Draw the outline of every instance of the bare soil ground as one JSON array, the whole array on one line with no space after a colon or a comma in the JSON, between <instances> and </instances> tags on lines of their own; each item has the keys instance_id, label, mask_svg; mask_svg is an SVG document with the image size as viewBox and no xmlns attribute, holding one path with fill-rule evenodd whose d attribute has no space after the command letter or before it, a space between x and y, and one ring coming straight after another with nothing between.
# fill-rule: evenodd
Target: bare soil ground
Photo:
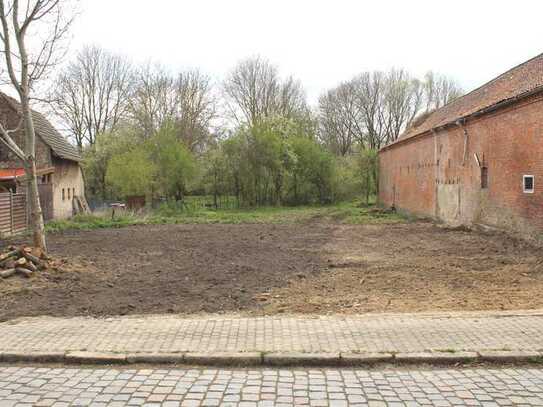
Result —
<instances>
[{"instance_id":1,"label":"bare soil ground","mask_svg":"<svg viewBox=\"0 0 543 407\"><path fill-rule=\"evenodd\" d=\"M449 230L424 222L375 225L344 225L315 221L307 224L281 225L258 224L220 225L159 225L69 232L49 235L50 252L55 256L69 259L62 271L49 270L30 279L12 278L0 281L0 320L39 315L59 316L164 313L236 312L247 314L398 312L450 310L505 310L543 308L543 264L538 249L524 242L498 234L489 235L466 231Z\"/></svg>"}]
</instances>

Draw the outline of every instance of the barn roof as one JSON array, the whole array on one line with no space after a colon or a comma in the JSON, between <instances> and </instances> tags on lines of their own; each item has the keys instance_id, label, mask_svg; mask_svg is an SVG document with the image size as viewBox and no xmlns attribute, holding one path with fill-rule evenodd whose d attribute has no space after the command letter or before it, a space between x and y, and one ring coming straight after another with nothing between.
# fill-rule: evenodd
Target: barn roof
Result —
<instances>
[{"instance_id":1,"label":"barn roof","mask_svg":"<svg viewBox=\"0 0 543 407\"><path fill-rule=\"evenodd\" d=\"M528 95L535 91L543 88L543 53L509 70L487 83L465 95L447 104L429 115L421 124L406 131L394 144L429 131L457 121L505 102L515 100Z\"/></svg>"},{"instance_id":2,"label":"barn roof","mask_svg":"<svg viewBox=\"0 0 543 407\"><path fill-rule=\"evenodd\" d=\"M47 119L40 113L32 109L32 118L33 116L35 130L38 136L50 147L54 154L60 158L73 161L81 161L81 157L77 149L63 137ZM0 96L15 110L19 113L21 111L19 102L13 98L1 92L0 91Z\"/></svg>"}]
</instances>

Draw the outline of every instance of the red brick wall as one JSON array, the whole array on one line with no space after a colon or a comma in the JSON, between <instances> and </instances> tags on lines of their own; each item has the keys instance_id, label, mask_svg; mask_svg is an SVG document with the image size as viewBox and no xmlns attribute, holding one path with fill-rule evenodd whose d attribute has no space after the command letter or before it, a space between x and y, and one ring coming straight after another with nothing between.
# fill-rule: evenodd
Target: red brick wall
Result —
<instances>
[{"instance_id":1,"label":"red brick wall","mask_svg":"<svg viewBox=\"0 0 543 407\"><path fill-rule=\"evenodd\" d=\"M383 205L390 206L415 214L439 218L451 224L484 224L518 232L523 235L538 236L543 230L543 97L540 95L504 109L467 122L464 127L468 133L466 155L464 130L460 127L455 127L386 148L380 152L380 200ZM475 152L488 168L488 189L481 189L481 171L474 157ZM535 191L532 195L523 192L522 176L526 174L535 176Z\"/></svg>"},{"instance_id":2,"label":"red brick wall","mask_svg":"<svg viewBox=\"0 0 543 407\"><path fill-rule=\"evenodd\" d=\"M18 115L8 103L2 98L0 98L0 122L8 129L13 129L17 127L19 119ZM48 146L37 136L36 143L36 157L37 167L40 168L50 167L52 164L50 150ZM0 168L21 168L22 164L4 145L0 143ZM24 148L24 131L21 130L11 135L16 143L20 148Z\"/></svg>"}]
</instances>

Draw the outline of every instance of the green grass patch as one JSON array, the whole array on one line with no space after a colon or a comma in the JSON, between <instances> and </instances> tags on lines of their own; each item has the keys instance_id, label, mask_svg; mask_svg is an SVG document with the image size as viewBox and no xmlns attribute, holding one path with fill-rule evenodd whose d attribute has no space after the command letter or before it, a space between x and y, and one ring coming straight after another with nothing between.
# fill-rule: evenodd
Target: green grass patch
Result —
<instances>
[{"instance_id":1,"label":"green grass patch","mask_svg":"<svg viewBox=\"0 0 543 407\"><path fill-rule=\"evenodd\" d=\"M146 223L146 218L142 216L138 216L130 213L124 213L120 215L116 215L112 220L111 213L100 213L102 214L81 215L77 215L69 219L61 220L56 220L46 223L46 232L59 232L67 230L88 230L104 228L118 228L138 224L142 224Z\"/></svg>"},{"instance_id":2,"label":"green grass patch","mask_svg":"<svg viewBox=\"0 0 543 407\"><path fill-rule=\"evenodd\" d=\"M103 228L113 228L139 224L241 224L246 223L261 224L297 224L315 221L345 224L377 224L407 222L406 218L396 213L382 210L372 205L366 206L358 202L351 202L327 206L270 207L266 207L246 209L214 209L199 207L167 205L146 214L136 214L125 212L117 215L112 219L111 213L105 212L101 214L85 215L79 215L67 220L52 221L46 225L47 231L56 232L67 230L87 230Z\"/></svg>"}]
</instances>

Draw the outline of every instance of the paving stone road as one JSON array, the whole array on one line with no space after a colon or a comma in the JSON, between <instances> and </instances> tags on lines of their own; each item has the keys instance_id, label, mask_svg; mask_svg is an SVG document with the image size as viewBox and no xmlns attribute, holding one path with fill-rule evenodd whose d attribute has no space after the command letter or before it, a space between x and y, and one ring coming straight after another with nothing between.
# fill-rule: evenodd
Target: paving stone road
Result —
<instances>
[{"instance_id":1,"label":"paving stone road","mask_svg":"<svg viewBox=\"0 0 543 407\"><path fill-rule=\"evenodd\" d=\"M123 406L127 405L170 406L285 406L290 405L331 406L373 406L434 405L438 406L465 405L493 406L502 405L543 406L543 369L534 368L474 369L349 370L325 369L268 370L174 369L148 369L142 370L27 367L12 367L0 366L0 406Z\"/></svg>"},{"instance_id":2,"label":"paving stone road","mask_svg":"<svg viewBox=\"0 0 543 407\"><path fill-rule=\"evenodd\" d=\"M135 352L250 352L254 351L269 352L421 352L429 350L531 350L538 351L543 350L543 313L539 312L491 314L483 313L448 313L429 315L412 314L394 315L372 315L341 317L321 317L299 316L246 318L211 315L198 317L156 316L102 318L51 318L43 317L14 320L0 324L0 352L48 351Z\"/></svg>"}]
</instances>

